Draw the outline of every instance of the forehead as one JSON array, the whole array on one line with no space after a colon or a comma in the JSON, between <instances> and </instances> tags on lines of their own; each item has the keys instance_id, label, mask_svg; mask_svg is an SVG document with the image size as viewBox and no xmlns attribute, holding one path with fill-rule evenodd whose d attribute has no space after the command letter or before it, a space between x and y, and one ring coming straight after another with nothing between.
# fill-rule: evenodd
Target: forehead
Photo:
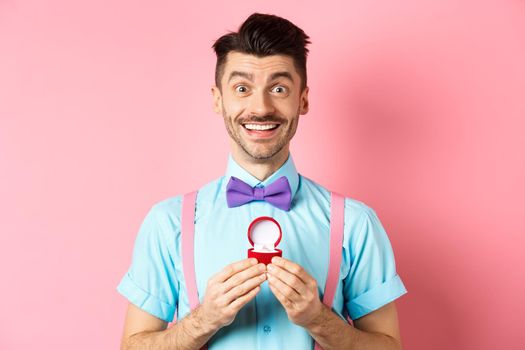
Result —
<instances>
[{"instance_id":1,"label":"forehead","mask_svg":"<svg viewBox=\"0 0 525 350\"><path fill-rule=\"evenodd\" d=\"M224 70L223 79L227 79L232 71L241 71L247 73L253 74L255 77L260 76L264 77L276 72L289 72L293 77L298 77L298 74L295 68L293 58L286 55L275 55L260 57L253 55L233 51L228 53Z\"/></svg>"}]
</instances>

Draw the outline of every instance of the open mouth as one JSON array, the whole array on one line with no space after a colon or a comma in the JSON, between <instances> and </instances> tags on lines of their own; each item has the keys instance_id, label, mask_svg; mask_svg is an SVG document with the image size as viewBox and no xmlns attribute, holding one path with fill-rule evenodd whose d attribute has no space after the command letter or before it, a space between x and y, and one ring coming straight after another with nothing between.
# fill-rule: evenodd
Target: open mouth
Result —
<instances>
[{"instance_id":1,"label":"open mouth","mask_svg":"<svg viewBox=\"0 0 525 350\"><path fill-rule=\"evenodd\" d=\"M248 136L254 139L267 139L271 138L276 135L279 128L281 124L275 123L266 123L262 124L252 123L245 123L247 124L242 124L243 128Z\"/></svg>"},{"instance_id":2,"label":"open mouth","mask_svg":"<svg viewBox=\"0 0 525 350\"><path fill-rule=\"evenodd\" d=\"M243 124L243 126L246 130L253 131L270 131L278 128L280 124L272 123L262 124L246 123L248 124Z\"/></svg>"}]
</instances>

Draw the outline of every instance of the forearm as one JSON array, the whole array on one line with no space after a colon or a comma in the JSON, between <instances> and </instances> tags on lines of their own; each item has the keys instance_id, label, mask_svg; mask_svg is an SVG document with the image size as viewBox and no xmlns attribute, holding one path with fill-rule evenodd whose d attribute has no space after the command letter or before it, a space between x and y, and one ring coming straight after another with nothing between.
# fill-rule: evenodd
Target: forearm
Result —
<instances>
[{"instance_id":1,"label":"forearm","mask_svg":"<svg viewBox=\"0 0 525 350\"><path fill-rule=\"evenodd\" d=\"M392 337L385 334L366 332L353 327L339 317L329 309L323 305L322 311L307 329L312 336L321 346L325 350L335 350L339 349L352 350L370 350L374 349L391 350L401 350L401 345L399 341Z\"/></svg>"},{"instance_id":2,"label":"forearm","mask_svg":"<svg viewBox=\"0 0 525 350\"><path fill-rule=\"evenodd\" d=\"M160 350L198 350L219 330L211 327L203 322L200 306L194 310L194 311L184 318L167 329L162 331L147 331L138 333L131 336L123 343L122 350L147 350L151 349Z\"/></svg>"}]
</instances>

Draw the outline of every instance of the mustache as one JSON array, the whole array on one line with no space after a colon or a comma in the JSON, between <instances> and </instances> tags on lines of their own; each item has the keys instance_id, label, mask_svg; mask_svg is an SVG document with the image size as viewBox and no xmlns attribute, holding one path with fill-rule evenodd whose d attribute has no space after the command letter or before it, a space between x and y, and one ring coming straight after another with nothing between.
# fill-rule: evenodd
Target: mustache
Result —
<instances>
[{"instance_id":1,"label":"mustache","mask_svg":"<svg viewBox=\"0 0 525 350\"><path fill-rule=\"evenodd\" d=\"M271 115L267 116L258 117L256 116L249 117L251 118L241 119L240 122L241 124L256 123L270 123L281 124L285 122L285 120L277 116Z\"/></svg>"}]
</instances>

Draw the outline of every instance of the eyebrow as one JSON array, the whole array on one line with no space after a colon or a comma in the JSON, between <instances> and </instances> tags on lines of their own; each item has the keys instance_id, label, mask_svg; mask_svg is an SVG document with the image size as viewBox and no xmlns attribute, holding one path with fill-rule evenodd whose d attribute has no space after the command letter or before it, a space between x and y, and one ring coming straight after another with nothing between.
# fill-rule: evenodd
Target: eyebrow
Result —
<instances>
[{"instance_id":1,"label":"eyebrow","mask_svg":"<svg viewBox=\"0 0 525 350\"><path fill-rule=\"evenodd\" d=\"M239 71L232 71L229 76L228 80L228 84L233 78L238 77L240 77L244 78L253 82L253 74L245 72ZM271 81L281 77L284 78L288 79L293 83L294 81L292 76L289 72L285 71L279 71L281 72L276 72L271 75L267 81Z\"/></svg>"}]
</instances>

